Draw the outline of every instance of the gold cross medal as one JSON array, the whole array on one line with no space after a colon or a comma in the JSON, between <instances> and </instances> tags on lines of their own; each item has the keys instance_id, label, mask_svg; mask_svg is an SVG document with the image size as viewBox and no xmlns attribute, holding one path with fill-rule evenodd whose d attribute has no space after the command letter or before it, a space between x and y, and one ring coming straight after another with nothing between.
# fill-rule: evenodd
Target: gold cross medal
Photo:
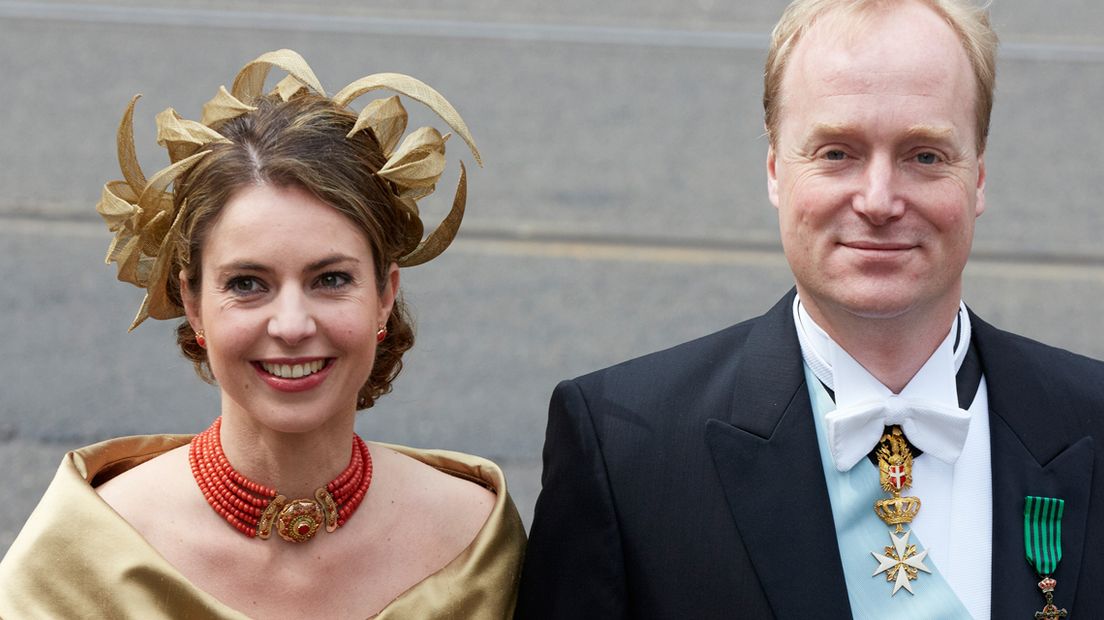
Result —
<instances>
[{"instance_id":1,"label":"gold cross medal","mask_svg":"<svg viewBox=\"0 0 1104 620\"><path fill-rule=\"evenodd\" d=\"M920 510L921 503L918 497L901 497L902 492L912 487L912 451L899 426L887 427L877 451L881 488L892 497L875 501L874 511L886 524L895 528L889 533L893 545L884 547L884 553L870 552L879 565L871 576L885 573L887 581L894 583L892 597L902 588L913 594L911 581L918 579L919 571L931 572L924 562L928 550L918 551L916 544L909 544L911 530L905 531L902 525L911 523Z\"/></svg>"}]
</instances>

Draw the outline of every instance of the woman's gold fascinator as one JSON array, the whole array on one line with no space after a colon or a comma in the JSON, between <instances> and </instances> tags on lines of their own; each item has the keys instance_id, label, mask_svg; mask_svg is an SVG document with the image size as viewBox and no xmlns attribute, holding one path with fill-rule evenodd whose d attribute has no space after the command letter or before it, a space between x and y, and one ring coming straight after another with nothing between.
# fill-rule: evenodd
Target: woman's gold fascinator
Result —
<instances>
[{"instance_id":1,"label":"woman's gold fascinator","mask_svg":"<svg viewBox=\"0 0 1104 620\"><path fill-rule=\"evenodd\" d=\"M306 89L325 97L325 92L305 60L295 51L284 49L263 54L240 69L229 92L224 86L204 107L200 122L184 119L171 107L156 115L157 142L168 150L170 164L147 180L138 163L133 138L133 116L138 94L128 104L117 133L118 158L123 178L105 184L97 210L115 235L104 262L118 264L118 279L146 289L146 294L130 331L147 318L170 319L184 315L184 309L169 298L165 284L172 270L168 262L186 205L176 209L171 188L175 180L209 153L205 146L228 140L211 127L256 109L251 103L260 98L270 69L275 66L288 74L271 92L286 101ZM370 101L361 111L347 138L361 131L370 131L381 146L386 162L376 174L391 188L396 208L404 210L405 244L398 263L401 268L427 262L445 250L455 237L463 216L466 200L466 169L460 161L460 176L450 212L432 233L423 238L424 228L416 201L432 193L445 167L445 142L450 134L442 135L433 127L422 127L405 136L408 116L397 95ZM471 134L457 111L434 89L413 77L395 73L378 73L354 81L331 98L335 104L344 108L369 91L387 89L425 104L462 138L481 166L482 161Z\"/></svg>"}]
</instances>

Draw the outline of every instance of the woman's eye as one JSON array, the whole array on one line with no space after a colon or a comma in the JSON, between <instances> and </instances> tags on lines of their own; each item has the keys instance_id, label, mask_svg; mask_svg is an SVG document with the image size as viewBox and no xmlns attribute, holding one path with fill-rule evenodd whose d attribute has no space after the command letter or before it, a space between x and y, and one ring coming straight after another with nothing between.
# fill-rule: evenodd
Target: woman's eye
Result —
<instances>
[{"instance_id":1,"label":"woman's eye","mask_svg":"<svg viewBox=\"0 0 1104 620\"><path fill-rule=\"evenodd\" d=\"M833 149L826 152L824 156L826 160L833 161L843 161L846 157L846 153L841 150L837 149Z\"/></svg>"},{"instance_id":2,"label":"woman's eye","mask_svg":"<svg viewBox=\"0 0 1104 620\"><path fill-rule=\"evenodd\" d=\"M256 293L262 290L261 284L256 278L249 276L241 276L230 279L225 287L227 291L242 295L247 295Z\"/></svg>"},{"instance_id":3,"label":"woman's eye","mask_svg":"<svg viewBox=\"0 0 1104 620\"><path fill-rule=\"evenodd\" d=\"M318 283L321 287L334 289L343 287L351 282L351 278L349 275L342 273L335 272L324 274L318 278Z\"/></svg>"}]
</instances>

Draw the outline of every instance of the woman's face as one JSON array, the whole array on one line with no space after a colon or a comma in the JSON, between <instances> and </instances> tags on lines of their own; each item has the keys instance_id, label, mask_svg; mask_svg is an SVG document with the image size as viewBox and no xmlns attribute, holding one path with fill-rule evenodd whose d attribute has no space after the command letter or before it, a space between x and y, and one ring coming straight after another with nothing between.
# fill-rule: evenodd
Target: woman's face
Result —
<instances>
[{"instance_id":1,"label":"woman's face","mask_svg":"<svg viewBox=\"0 0 1104 620\"><path fill-rule=\"evenodd\" d=\"M345 216L301 188L252 185L233 195L209 232L201 253L201 290L188 292L183 274L181 280L188 319L194 329L204 331L210 367L221 388L223 415L242 413L259 424L280 432L307 432L355 411L358 391L367 380L374 364L377 328L386 324L399 284L398 268L392 263L382 293L376 281L373 259L366 236Z\"/></svg>"}]
</instances>

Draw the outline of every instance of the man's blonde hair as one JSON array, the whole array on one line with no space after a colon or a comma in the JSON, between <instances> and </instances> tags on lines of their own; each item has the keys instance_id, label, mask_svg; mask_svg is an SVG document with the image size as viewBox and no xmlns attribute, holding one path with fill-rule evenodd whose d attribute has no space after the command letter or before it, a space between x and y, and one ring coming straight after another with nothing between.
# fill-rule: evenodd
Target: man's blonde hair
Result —
<instances>
[{"instance_id":1,"label":"man's blonde hair","mask_svg":"<svg viewBox=\"0 0 1104 620\"><path fill-rule=\"evenodd\" d=\"M794 49L802 37L818 19L831 15L846 25L855 25L873 13L900 5L901 0L795 0L786 9L773 30L765 69L763 102L765 113L765 126L771 145L775 143L783 99L782 84L784 73ZM967 0L913 0L931 9L944 19L961 41L974 73L976 85L975 107L976 125L976 147L979 154L984 152L987 138L995 86L997 37L991 27L987 8L974 5Z\"/></svg>"}]
</instances>

